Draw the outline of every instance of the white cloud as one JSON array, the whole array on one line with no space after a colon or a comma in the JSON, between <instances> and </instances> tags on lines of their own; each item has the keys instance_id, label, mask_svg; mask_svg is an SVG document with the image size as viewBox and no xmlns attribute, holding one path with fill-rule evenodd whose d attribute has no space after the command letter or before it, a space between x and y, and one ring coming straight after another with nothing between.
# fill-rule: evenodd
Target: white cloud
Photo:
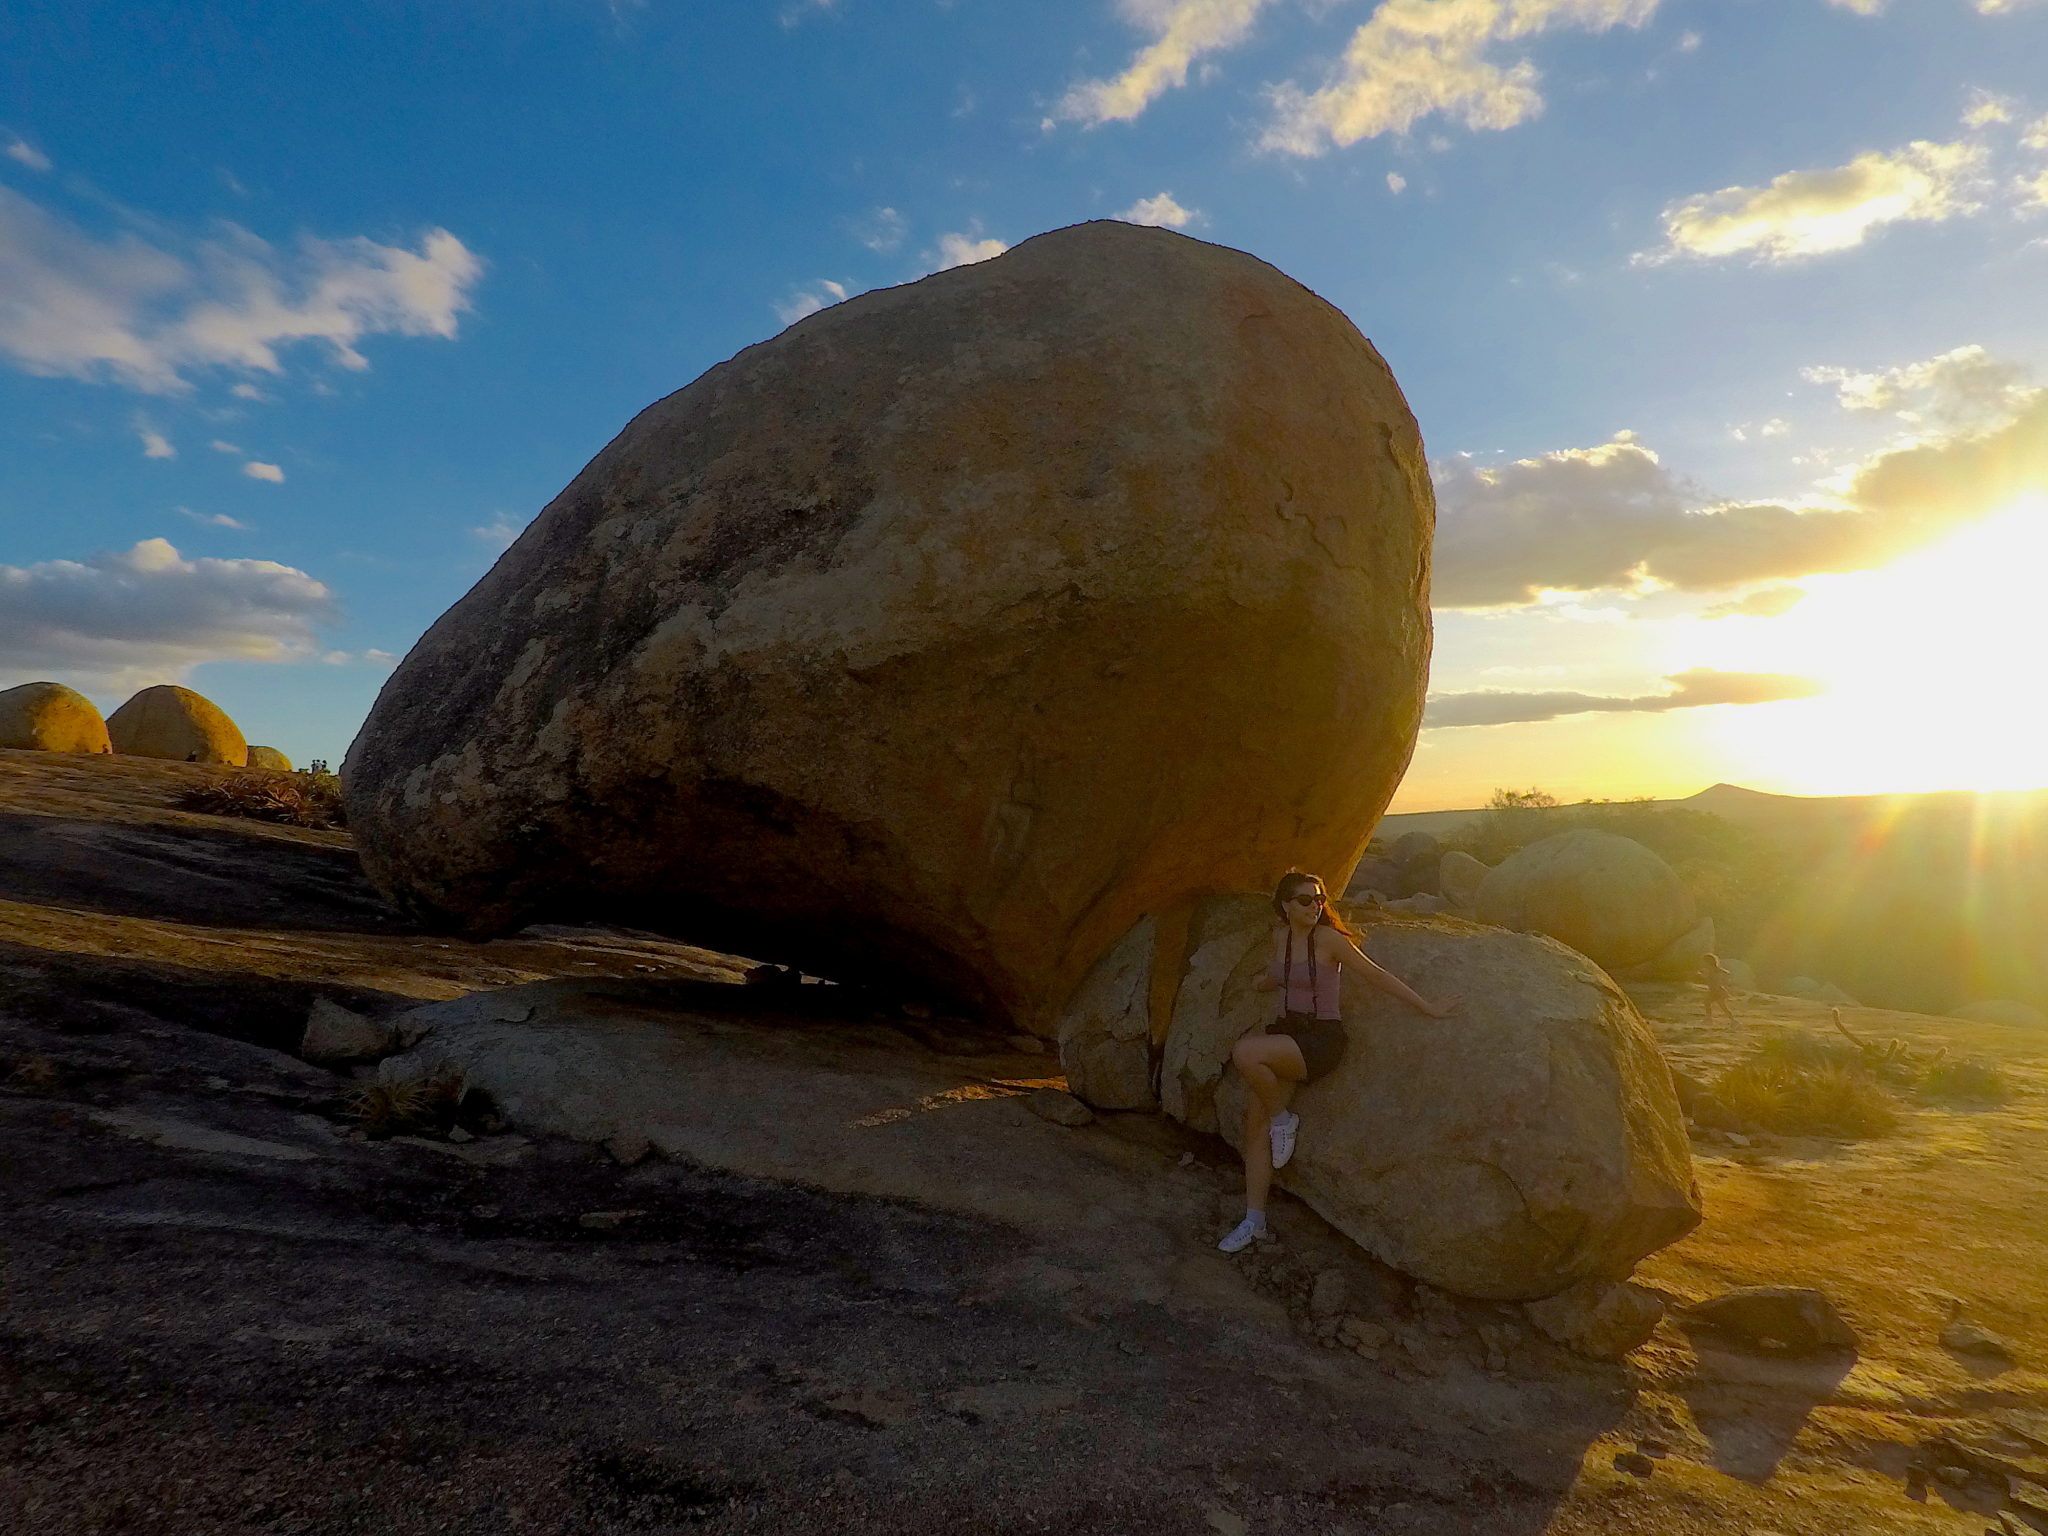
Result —
<instances>
[{"instance_id":1,"label":"white cloud","mask_svg":"<svg viewBox=\"0 0 2048 1536\"><path fill-rule=\"evenodd\" d=\"M225 514L203 514L181 506L175 509L188 518L202 525L225 528L240 531L248 531L249 526Z\"/></svg>"},{"instance_id":2,"label":"white cloud","mask_svg":"<svg viewBox=\"0 0 2048 1536\"><path fill-rule=\"evenodd\" d=\"M1679 52L1688 54L1698 51L1703 42L1703 37L1699 32L1687 29L1680 37L1676 46Z\"/></svg>"},{"instance_id":3,"label":"white cloud","mask_svg":"<svg viewBox=\"0 0 2048 1536\"><path fill-rule=\"evenodd\" d=\"M2048 170L2035 176L2018 178L2015 183L2015 190L2024 204L2048 208Z\"/></svg>"},{"instance_id":4,"label":"white cloud","mask_svg":"<svg viewBox=\"0 0 2048 1536\"><path fill-rule=\"evenodd\" d=\"M1136 224L1177 228L1184 227L1199 214L1180 205L1169 192L1163 191L1153 197L1142 198L1116 216L1121 220Z\"/></svg>"},{"instance_id":5,"label":"white cloud","mask_svg":"<svg viewBox=\"0 0 2048 1536\"><path fill-rule=\"evenodd\" d=\"M149 459L171 459L177 457L177 450L162 433L146 428L139 428L138 434L143 447L144 456Z\"/></svg>"},{"instance_id":6,"label":"white cloud","mask_svg":"<svg viewBox=\"0 0 2048 1536\"><path fill-rule=\"evenodd\" d=\"M1665 588L1704 593L1793 580L1803 575L1871 569L2048 487L2048 389L2020 392L2010 413L1879 453L1831 479L1828 498L1794 504L1721 502L1665 468L1654 452L1627 435L1595 448L1564 450L1491 467L1459 456L1434 465L1439 510L1432 598L1438 607L1483 609L1536 604L1549 594Z\"/></svg>"},{"instance_id":7,"label":"white cloud","mask_svg":"<svg viewBox=\"0 0 2048 1536\"><path fill-rule=\"evenodd\" d=\"M2007 421L2026 407L2035 395L2026 368L1995 358L1981 345L1969 345L1921 362L1875 371L1857 371L1834 366L1802 369L1802 377L1812 383L1835 385L1840 406L1853 413L1892 414L1915 426L1933 426L1952 431L1976 430Z\"/></svg>"},{"instance_id":8,"label":"white cloud","mask_svg":"<svg viewBox=\"0 0 2048 1536\"><path fill-rule=\"evenodd\" d=\"M2011 99L1978 88L1972 94L1971 102L1960 120L1964 126L1973 129L2012 122L2016 106Z\"/></svg>"},{"instance_id":9,"label":"white cloud","mask_svg":"<svg viewBox=\"0 0 2048 1536\"><path fill-rule=\"evenodd\" d=\"M236 385L230 390L230 394L237 398L250 401L262 401L268 398L254 384L242 383Z\"/></svg>"},{"instance_id":10,"label":"white cloud","mask_svg":"<svg viewBox=\"0 0 2048 1536\"><path fill-rule=\"evenodd\" d=\"M785 326L791 324L829 305L843 301L850 293L847 285L830 280L821 280L810 287L794 290L788 299L773 306Z\"/></svg>"},{"instance_id":11,"label":"white cloud","mask_svg":"<svg viewBox=\"0 0 2048 1536\"><path fill-rule=\"evenodd\" d=\"M332 594L325 585L298 569L263 560L185 559L167 540L153 537L123 552L96 555L84 561L54 560L24 567L0 566L0 678L33 679L55 675L77 683L130 687L149 682L181 680L194 665L225 660L294 661L314 654L313 627L334 617Z\"/></svg>"},{"instance_id":12,"label":"white cloud","mask_svg":"<svg viewBox=\"0 0 2048 1536\"><path fill-rule=\"evenodd\" d=\"M242 472L246 477L279 484L284 483L286 477L282 469L277 465L253 460L243 465Z\"/></svg>"},{"instance_id":13,"label":"white cloud","mask_svg":"<svg viewBox=\"0 0 2048 1536\"><path fill-rule=\"evenodd\" d=\"M1604 32L1618 26L1638 27L1652 16L1660 0L1383 0L1350 40L1342 59L1319 88L1308 91L1289 81L1273 91L1274 116L1261 142L1270 150L1308 156L1387 133L1405 133L1421 120L1437 113L1457 119L1470 129L1508 129L1542 111L1537 68L1514 44L1556 27Z\"/></svg>"},{"instance_id":14,"label":"white cloud","mask_svg":"<svg viewBox=\"0 0 2048 1536\"><path fill-rule=\"evenodd\" d=\"M1123 9L1128 19L1152 32L1155 39L1138 53L1122 73L1107 79L1082 81L1072 86L1054 110L1054 118L1092 125L1135 119L1157 96L1185 84L1191 64L1204 55L1234 46L1247 36L1257 16L1272 0L1124 0Z\"/></svg>"},{"instance_id":15,"label":"white cloud","mask_svg":"<svg viewBox=\"0 0 2048 1536\"><path fill-rule=\"evenodd\" d=\"M19 137L15 137L7 146L4 152L8 157L31 170L39 173L48 172L53 164L47 156Z\"/></svg>"},{"instance_id":16,"label":"white cloud","mask_svg":"<svg viewBox=\"0 0 2048 1536\"><path fill-rule=\"evenodd\" d=\"M868 249L879 254L887 254L899 248L907 232L907 222L902 214L893 207L882 206L854 227L855 238Z\"/></svg>"},{"instance_id":17,"label":"white cloud","mask_svg":"<svg viewBox=\"0 0 2048 1536\"><path fill-rule=\"evenodd\" d=\"M2045 0L1975 0L1978 13L1988 15L2007 14L2029 6L2042 4Z\"/></svg>"},{"instance_id":18,"label":"white cloud","mask_svg":"<svg viewBox=\"0 0 2048 1536\"><path fill-rule=\"evenodd\" d=\"M2044 115L2027 126L2021 137L2021 143L2028 148L2038 150L2048 150L2048 115Z\"/></svg>"},{"instance_id":19,"label":"white cloud","mask_svg":"<svg viewBox=\"0 0 2048 1536\"><path fill-rule=\"evenodd\" d=\"M1723 671L1701 668L1667 677L1668 691L1640 696L1597 695L1571 691L1531 692L1484 690L1436 695L1427 700L1423 729L1481 726L1548 720L1566 715L1599 712L1665 712L1676 709L1724 705L1745 705L1812 697L1823 690L1811 679L1787 675Z\"/></svg>"},{"instance_id":20,"label":"white cloud","mask_svg":"<svg viewBox=\"0 0 2048 1536\"><path fill-rule=\"evenodd\" d=\"M283 371L278 350L300 342L324 342L333 360L353 370L369 366L356 344L375 334L453 337L483 264L447 230L428 230L415 251L358 238L328 241L307 237L285 252L230 224L222 235L174 250L130 232L102 239L7 188L0 188L0 288L11 300L0 312L0 352L32 374L112 381L157 394L186 391L191 370L216 367L274 374Z\"/></svg>"},{"instance_id":21,"label":"white cloud","mask_svg":"<svg viewBox=\"0 0 2048 1536\"><path fill-rule=\"evenodd\" d=\"M219 438L210 441L208 445L214 451L229 455L241 455L244 451L240 446Z\"/></svg>"},{"instance_id":22,"label":"white cloud","mask_svg":"<svg viewBox=\"0 0 2048 1536\"><path fill-rule=\"evenodd\" d=\"M1002 254L1009 248L1004 242L990 237L979 237L975 231L963 233L948 233L940 237L937 260L934 271L942 271L987 260Z\"/></svg>"},{"instance_id":23,"label":"white cloud","mask_svg":"<svg viewBox=\"0 0 2048 1536\"><path fill-rule=\"evenodd\" d=\"M1395 172L1388 172L1385 179L1387 187L1391 193L1398 196L1405 191L1408 184L1406 178Z\"/></svg>"},{"instance_id":24,"label":"white cloud","mask_svg":"<svg viewBox=\"0 0 2048 1536\"><path fill-rule=\"evenodd\" d=\"M1701 618L1711 620L1733 617L1777 617L1789 611L1804 599L1807 593L1801 588L1793 585L1775 584L1750 592L1737 599L1711 606L1702 611Z\"/></svg>"},{"instance_id":25,"label":"white cloud","mask_svg":"<svg viewBox=\"0 0 2048 1536\"><path fill-rule=\"evenodd\" d=\"M1873 16L1881 13L1887 0L1827 0L1831 5L1866 16Z\"/></svg>"},{"instance_id":26,"label":"white cloud","mask_svg":"<svg viewBox=\"0 0 2048 1536\"><path fill-rule=\"evenodd\" d=\"M1747 254L1760 261L1783 262L1858 246L1875 230L1899 222L1939 222L1979 210L1970 193L1978 189L1987 158L1982 146L1916 141L1894 154L1868 152L1837 168L1785 173L1763 188L1736 186L1682 200L1663 211L1666 246L1636 259L1655 262L1682 256L1713 258Z\"/></svg>"}]
</instances>

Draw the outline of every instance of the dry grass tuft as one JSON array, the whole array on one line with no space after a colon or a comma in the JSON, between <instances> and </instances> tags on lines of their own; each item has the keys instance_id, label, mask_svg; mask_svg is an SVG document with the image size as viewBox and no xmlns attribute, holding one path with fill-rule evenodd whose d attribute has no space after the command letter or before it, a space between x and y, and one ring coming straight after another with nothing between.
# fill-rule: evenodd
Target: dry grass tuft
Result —
<instances>
[{"instance_id":1,"label":"dry grass tuft","mask_svg":"<svg viewBox=\"0 0 2048 1536\"><path fill-rule=\"evenodd\" d=\"M426 1078L370 1079L355 1086L343 1100L343 1110L370 1137L443 1131L454 1125L464 1098L464 1080L458 1068L446 1067Z\"/></svg>"},{"instance_id":2,"label":"dry grass tuft","mask_svg":"<svg viewBox=\"0 0 2048 1536\"><path fill-rule=\"evenodd\" d=\"M2016 1096L2017 1091L1998 1064L1976 1058L1963 1058L1934 1063L1920 1084L1921 1092L1928 1097L1996 1104L2006 1103Z\"/></svg>"},{"instance_id":3,"label":"dry grass tuft","mask_svg":"<svg viewBox=\"0 0 2048 1536\"><path fill-rule=\"evenodd\" d=\"M31 1088L47 1088L55 1085L61 1077L61 1072L56 1062L46 1057L26 1057L16 1061L7 1075L7 1080L15 1086Z\"/></svg>"},{"instance_id":4,"label":"dry grass tuft","mask_svg":"<svg viewBox=\"0 0 2048 1536\"><path fill-rule=\"evenodd\" d=\"M209 814L235 816L323 830L346 825L340 780L333 774L309 771L286 773L247 771L197 785L178 798L178 808Z\"/></svg>"},{"instance_id":5,"label":"dry grass tuft","mask_svg":"<svg viewBox=\"0 0 2048 1536\"><path fill-rule=\"evenodd\" d=\"M1854 1138L1888 1135L1901 1123L1900 1107L1884 1085L1862 1068L1841 1062L1787 1059L1784 1054L1772 1054L1768 1044L1752 1058L1729 1069L1712 1086L1713 1097L1732 1117L1768 1131L1789 1135L1824 1135Z\"/></svg>"}]
</instances>

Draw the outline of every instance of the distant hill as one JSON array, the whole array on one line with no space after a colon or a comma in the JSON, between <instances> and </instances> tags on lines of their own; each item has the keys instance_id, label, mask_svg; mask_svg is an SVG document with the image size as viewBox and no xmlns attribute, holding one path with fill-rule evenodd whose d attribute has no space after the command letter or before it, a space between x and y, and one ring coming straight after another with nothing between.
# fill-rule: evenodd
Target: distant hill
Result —
<instances>
[{"instance_id":1,"label":"distant hill","mask_svg":"<svg viewBox=\"0 0 2048 1536\"><path fill-rule=\"evenodd\" d=\"M1818 797L1776 795L1723 783L1685 798L1652 803L1703 811L1750 829L1783 851L1794 873L1786 892L1743 955L1765 976L1807 974L1838 983L1867 1003L1941 1013L1974 999L2010 996L2048 1007L2048 790ZM1386 816L1375 835L1389 839L1414 830L1445 838L1480 809Z\"/></svg>"}]
</instances>

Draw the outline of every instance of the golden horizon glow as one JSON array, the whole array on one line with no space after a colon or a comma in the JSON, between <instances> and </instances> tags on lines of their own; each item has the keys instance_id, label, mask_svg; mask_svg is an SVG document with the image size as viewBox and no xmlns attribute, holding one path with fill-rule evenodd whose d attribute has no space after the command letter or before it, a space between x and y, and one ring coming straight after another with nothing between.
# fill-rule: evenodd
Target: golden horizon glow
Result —
<instances>
[{"instance_id":1,"label":"golden horizon glow","mask_svg":"<svg viewBox=\"0 0 2048 1536\"><path fill-rule=\"evenodd\" d=\"M1811 700L1711 710L1714 743L1732 763L1755 763L1754 777L1790 793L1827 795L1950 790L2018 790L2048 787L2048 748L2037 671L2048 651L2048 496L2032 495L1941 543L1870 572L1803 578L1806 599L1781 617L1700 622L1687 637L1703 653L1694 664L1810 676L1828 688Z\"/></svg>"}]
</instances>

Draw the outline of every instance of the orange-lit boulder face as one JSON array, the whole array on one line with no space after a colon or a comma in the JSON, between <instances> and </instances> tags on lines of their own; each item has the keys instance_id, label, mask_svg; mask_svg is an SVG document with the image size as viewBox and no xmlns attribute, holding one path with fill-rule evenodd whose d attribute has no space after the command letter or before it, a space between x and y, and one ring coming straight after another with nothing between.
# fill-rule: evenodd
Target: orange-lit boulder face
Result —
<instances>
[{"instance_id":1,"label":"orange-lit boulder face","mask_svg":"<svg viewBox=\"0 0 2048 1536\"><path fill-rule=\"evenodd\" d=\"M140 691L111 715L107 723L114 751L120 754L240 767L246 764L248 747L240 730L224 711L200 694L176 685L158 685Z\"/></svg>"},{"instance_id":2,"label":"orange-lit boulder face","mask_svg":"<svg viewBox=\"0 0 2048 1536\"><path fill-rule=\"evenodd\" d=\"M293 765L288 756L273 747L261 745L253 745L248 748L247 767L276 772L293 772Z\"/></svg>"},{"instance_id":3,"label":"orange-lit boulder face","mask_svg":"<svg viewBox=\"0 0 2048 1536\"><path fill-rule=\"evenodd\" d=\"M110 753L111 748L107 724L91 701L69 687L44 680L0 691L0 747L73 753Z\"/></svg>"},{"instance_id":4,"label":"orange-lit boulder face","mask_svg":"<svg viewBox=\"0 0 2048 1536\"><path fill-rule=\"evenodd\" d=\"M1429 643L1426 572L1434 508L1418 429L1386 365L1343 314L1263 261L1173 233L1105 221L1042 235L995 259L846 301L739 355L636 417L415 648L385 687L345 764L351 822L372 879L413 911L482 936L541 918L608 918L847 979L872 977L984 1008L1041 1032L1093 962L1143 915L1199 891L1265 885L1294 863L1342 884L1408 760L1420 712Z\"/></svg>"}]
</instances>

